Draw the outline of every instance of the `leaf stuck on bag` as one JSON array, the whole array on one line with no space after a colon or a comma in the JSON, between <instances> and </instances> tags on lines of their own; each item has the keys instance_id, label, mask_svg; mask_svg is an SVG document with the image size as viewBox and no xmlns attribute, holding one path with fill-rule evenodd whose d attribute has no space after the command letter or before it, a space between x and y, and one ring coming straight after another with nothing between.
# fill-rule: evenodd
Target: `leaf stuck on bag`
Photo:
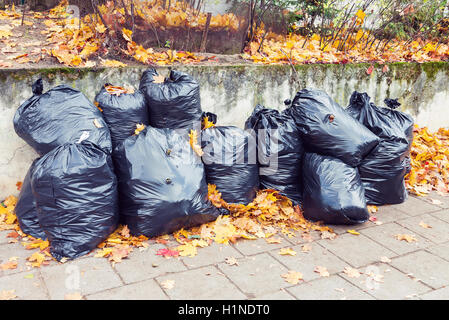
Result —
<instances>
[{"instance_id":1,"label":"leaf stuck on bag","mask_svg":"<svg viewBox=\"0 0 449 320\"><path fill-rule=\"evenodd\" d=\"M196 154L201 157L204 153L201 147L198 143L198 134L196 130L191 130L189 136L190 140L189 141L190 145Z\"/></svg>"}]
</instances>

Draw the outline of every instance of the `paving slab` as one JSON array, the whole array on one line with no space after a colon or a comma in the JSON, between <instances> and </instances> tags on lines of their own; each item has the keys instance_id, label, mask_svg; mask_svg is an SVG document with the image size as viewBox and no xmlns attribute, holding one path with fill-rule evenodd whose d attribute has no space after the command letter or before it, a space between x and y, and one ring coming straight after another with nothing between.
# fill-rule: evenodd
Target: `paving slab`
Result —
<instances>
[{"instance_id":1,"label":"paving slab","mask_svg":"<svg viewBox=\"0 0 449 320\"><path fill-rule=\"evenodd\" d=\"M263 294L257 297L252 299L253 300L295 300L295 298L284 289L283 289L270 293Z\"/></svg>"},{"instance_id":2,"label":"paving slab","mask_svg":"<svg viewBox=\"0 0 449 320\"><path fill-rule=\"evenodd\" d=\"M0 292L6 290L4 291L14 290L14 294L16 295L18 300L46 300L49 298L46 290L45 285L40 276L39 271L36 269L30 272L26 272L18 273L0 277Z\"/></svg>"},{"instance_id":3,"label":"paving slab","mask_svg":"<svg viewBox=\"0 0 449 320\"><path fill-rule=\"evenodd\" d=\"M288 268L302 273L304 281L309 281L320 277L319 273L313 271L318 266L326 267L330 274L334 274L342 271L347 264L332 253L317 243L310 243L311 250L307 252L302 252L302 245L294 246L291 248L297 252L295 256L285 255L280 255L279 250L271 251L270 254Z\"/></svg>"},{"instance_id":4,"label":"paving slab","mask_svg":"<svg viewBox=\"0 0 449 320\"><path fill-rule=\"evenodd\" d=\"M449 196L443 196L434 191L433 191L426 197L421 197L421 199L425 201L435 205L444 209L449 209Z\"/></svg>"},{"instance_id":5,"label":"paving slab","mask_svg":"<svg viewBox=\"0 0 449 320\"><path fill-rule=\"evenodd\" d=\"M300 284L286 289L290 293L300 300L373 300L374 298L349 282L337 275L334 275L328 278L322 278Z\"/></svg>"},{"instance_id":6,"label":"paving slab","mask_svg":"<svg viewBox=\"0 0 449 320\"><path fill-rule=\"evenodd\" d=\"M418 197L412 196L412 195L408 197L408 198L404 203L397 205L395 205L396 209L397 209L405 213L410 216L416 216L436 211L441 210L441 207L432 204Z\"/></svg>"},{"instance_id":7,"label":"paving slab","mask_svg":"<svg viewBox=\"0 0 449 320\"><path fill-rule=\"evenodd\" d=\"M157 255L156 254L159 249L167 248L161 244L150 245L150 247L143 251L136 249L130 253L129 257L120 263L115 264L114 268L119 274L125 283L131 283L156 277L163 274L187 270L186 266L182 263L181 258L177 257L173 257L167 258Z\"/></svg>"},{"instance_id":8,"label":"paving slab","mask_svg":"<svg viewBox=\"0 0 449 320\"><path fill-rule=\"evenodd\" d=\"M448 286L432 291L429 292L420 296L421 299L424 300L449 300L449 286Z\"/></svg>"},{"instance_id":9,"label":"paving slab","mask_svg":"<svg viewBox=\"0 0 449 320\"><path fill-rule=\"evenodd\" d=\"M14 230L3 230L1 231L0 232L0 245L3 244L8 244L11 239L12 238L7 238L7 235Z\"/></svg>"},{"instance_id":10,"label":"paving slab","mask_svg":"<svg viewBox=\"0 0 449 320\"><path fill-rule=\"evenodd\" d=\"M390 250L400 255L411 252L416 251L429 246L433 244L431 241L418 235L414 232L396 223L388 223L377 226L365 229L360 232L364 235L374 240ZM414 236L417 240L416 242L410 242L398 240L395 236L399 234L406 234Z\"/></svg>"},{"instance_id":11,"label":"paving slab","mask_svg":"<svg viewBox=\"0 0 449 320\"><path fill-rule=\"evenodd\" d=\"M264 253L258 255L244 258L238 260L239 266L232 266L225 263L218 264L219 269L237 285L249 298L253 298L263 294L275 291L290 285L280 276L287 273L288 269L268 254Z\"/></svg>"},{"instance_id":12,"label":"paving slab","mask_svg":"<svg viewBox=\"0 0 449 320\"><path fill-rule=\"evenodd\" d=\"M449 285L449 262L437 256L425 251L418 251L399 257L393 258L390 264L394 267L406 274L409 274L413 277L419 279L424 283L432 288L437 289Z\"/></svg>"},{"instance_id":13,"label":"paving slab","mask_svg":"<svg viewBox=\"0 0 449 320\"><path fill-rule=\"evenodd\" d=\"M321 245L352 266L357 267L364 266L379 261L379 257L385 256L390 258L396 255L394 252L382 246L373 240L367 237L362 234L358 235L344 234L333 240L326 239L319 241Z\"/></svg>"},{"instance_id":14,"label":"paving slab","mask_svg":"<svg viewBox=\"0 0 449 320\"><path fill-rule=\"evenodd\" d=\"M17 269L12 269L0 270L0 276L12 274L25 271L30 271L33 267L26 265L27 261L26 259L31 256L35 252L39 250L26 250L22 245L18 243L13 244L0 245L0 265L9 262L9 259L15 260L12 262L17 262Z\"/></svg>"},{"instance_id":15,"label":"paving slab","mask_svg":"<svg viewBox=\"0 0 449 320\"><path fill-rule=\"evenodd\" d=\"M403 273L385 263L379 263L364 267L359 269L361 276L357 278L353 277L349 277L346 273L340 273L340 276L371 295L377 299L388 300L392 299L397 300L407 299L420 294L429 291L431 288L409 277Z\"/></svg>"},{"instance_id":16,"label":"paving slab","mask_svg":"<svg viewBox=\"0 0 449 320\"><path fill-rule=\"evenodd\" d=\"M449 223L449 210L443 210L430 214L433 216L439 219Z\"/></svg>"},{"instance_id":17,"label":"paving slab","mask_svg":"<svg viewBox=\"0 0 449 320\"><path fill-rule=\"evenodd\" d=\"M216 264L222 262L224 262L227 257L242 258L240 257L244 257L231 245L213 243L209 246L204 248L198 248L198 254L194 257L184 257L181 259L188 268L195 268L203 266Z\"/></svg>"},{"instance_id":18,"label":"paving slab","mask_svg":"<svg viewBox=\"0 0 449 320\"><path fill-rule=\"evenodd\" d=\"M86 299L91 300L167 300L168 298L158 284L153 278L149 280L143 281L128 285L123 286L116 288L111 289L87 296Z\"/></svg>"},{"instance_id":19,"label":"paving slab","mask_svg":"<svg viewBox=\"0 0 449 320\"><path fill-rule=\"evenodd\" d=\"M397 205L386 205L382 206L378 206L378 211L372 215L377 218L377 221L379 221L385 224L391 222L400 220L406 218L410 217L409 215L403 212L399 209Z\"/></svg>"},{"instance_id":20,"label":"paving slab","mask_svg":"<svg viewBox=\"0 0 449 320\"><path fill-rule=\"evenodd\" d=\"M123 285L123 283L113 269L107 259L103 258L96 258L91 257L80 259L65 263L47 267L41 269L41 273L50 295L50 299L63 299L68 294L79 293L84 296Z\"/></svg>"},{"instance_id":21,"label":"paving slab","mask_svg":"<svg viewBox=\"0 0 449 320\"><path fill-rule=\"evenodd\" d=\"M449 261L449 242L445 243L443 243L438 245L434 245L427 248L426 251L428 251L448 261Z\"/></svg>"},{"instance_id":22,"label":"paving slab","mask_svg":"<svg viewBox=\"0 0 449 320\"><path fill-rule=\"evenodd\" d=\"M449 241L449 223L443 221L434 217L433 215L426 214L419 216L410 218L398 221L398 225L399 224L430 240L436 243L443 243ZM423 222L431 226L431 228L425 228L419 225L422 221Z\"/></svg>"},{"instance_id":23,"label":"paving slab","mask_svg":"<svg viewBox=\"0 0 449 320\"><path fill-rule=\"evenodd\" d=\"M174 287L170 289L164 289L165 293L172 299L199 300L204 300L208 299L215 300L219 299L230 300L240 300L248 298L244 294L240 292L236 286L214 266L208 266L200 268L171 274L156 278L158 284L162 286L167 280L174 280Z\"/></svg>"}]
</instances>

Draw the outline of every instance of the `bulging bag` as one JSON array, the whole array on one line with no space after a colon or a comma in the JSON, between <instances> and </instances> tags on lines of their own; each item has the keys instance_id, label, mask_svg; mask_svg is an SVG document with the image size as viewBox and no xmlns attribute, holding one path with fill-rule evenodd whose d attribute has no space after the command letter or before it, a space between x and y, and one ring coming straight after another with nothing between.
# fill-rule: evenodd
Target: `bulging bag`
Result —
<instances>
[{"instance_id":1,"label":"bulging bag","mask_svg":"<svg viewBox=\"0 0 449 320\"><path fill-rule=\"evenodd\" d=\"M328 224L350 224L363 223L369 219L369 213L367 209L364 189L357 168L350 166L338 159L313 153L306 153L303 162L304 188L303 204L304 218L315 221L322 221Z\"/></svg>"},{"instance_id":2,"label":"bulging bag","mask_svg":"<svg viewBox=\"0 0 449 320\"><path fill-rule=\"evenodd\" d=\"M99 108L101 108L103 116L110 130L113 147L115 147L128 137L134 134L136 128L136 124L142 124L146 126L149 124L149 119L148 110L146 105L144 96L139 90L134 93L122 93L118 95L109 93L106 89L107 84L105 84L95 98Z\"/></svg>"},{"instance_id":3,"label":"bulging bag","mask_svg":"<svg viewBox=\"0 0 449 320\"><path fill-rule=\"evenodd\" d=\"M117 181L113 171L111 156L95 145L87 141L83 141L79 143L68 143L56 148L36 162L32 175L31 182L33 193L36 198L39 223L46 234L50 243L50 249L52 254L58 261L64 258L74 259L88 253L109 236L117 228L118 215Z\"/></svg>"},{"instance_id":4,"label":"bulging bag","mask_svg":"<svg viewBox=\"0 0 449 320\"><path fill-rule=\"evenodd\" d=\"M409 155L413 138L413 129L414 121L412 117L394 109L401 105L396 100L386 99L387 108L378 107L371 103L368 94L355 92L351 95L349 107L347 109L348 113L364 125L381 139L379 145L360 163L359 170L365 189L365 193L368 203L376 205L393 204L398 204L405 201L408 194L405 187L404 178L410 169L410 162Z\"/></svg>"},{"instance_id":5,"label":"bulging bag","mask_svg":"<svg viewBox=\"0 0 449 320\"><path fill-rule=\"evenodd\" d=\"M36 159L32 164L29 169L26 175L22 184L15 209L15 213L17 217L19 225L22 231L26 234L36 238L45 239L47 238L45 233L42 228L39 224L37 212L36 203L34 196L32 192L31 181L31 174L36 162L40 159Z\"/></svg>"},{"instance_id":6,"label":"bulging bag","mask_svg":"<svg viewBox=\"0 0 449 320\"><path fill-rule=\"evenodd\" d=\"M143 235L151 237L175 231L183 227L186 228L212 221L218 217L219 212L208 199L208 188L205 177L204 167L199 156L195 155L190 147L188 133L184 130L162 129L147 127L139 135L129 137L113 151L114 161L119 183L119 192L120 214L134 236Z\"/></svg>"},{"instance_id":7,"label":"bulging bag","mask_svg":"<svg viewBox=\"0 0 449 320\"><path fill-rule=\"evenodd\" d=\"M205 168L207 184L215 184L225 201L229 203L236 203L247 204L253 201L259 186L259 172L256 157L256 141L249 133L239 128L232 126L220 126L208 128L203 130L201 135L203 154L202 158Z\"/></svg>"},{"instance_id":8,"label":"bulging bag","mask_svg":"<svg viewBox=\"0 0 449 320\"><path fill-rule=\"evenodd\" d=\"M257 136L260 188L263 189L274 189L280 191L283 195L288 197L295 204L301 204L302 200L302 161L304 153L303 143L299 132L292 118L284 113L280 113L277 110L264 108L263 106L257 105L252 114L247 120L245 124L245 129L252 129Z\"/></svg>"},{"instance_id":9,"label":"bulging bag","mask_svg":"<svg viewBox=\"0 0 449 320\"><path fill-rule=\"evenodd\" d=\"M22 104L15 113L14 120L14 127L17 134L23 139L41 155L44 155L60 145L70 142L77 142L83 134L89 134L89 140L107 152L111 152L112 149L110 133L101 113L81 92L65 85L60 85L42 94L43 88L42 80L40 79L33 84L33 96Z\"/></svg>"},{"instance_id":10,"label":"bulging bag","mask_svg":"<svg viewBox=\"0 0 449 320\"><path fill-rule=\"evenodd\" d=\"M296 123L304 141L306 151L335 157L354 167L358 166L362 160L379 142L379 138L352 117L339 105L324 92L319 90L303 89L297 93L291 105L286 112L291 115Z\"/></svg>"},{"instance_id":11,"label":"bulging bag","mask_svg":"<svg viewBox=\"0 0 449 320\"><path fill-rule=\"evenodd\" d=\"M174 129L181 128L190 128L200 123L202 114L200 98L200 88L198 83L190 76L185 73L173 70L170 73L169 78L160 83L154 79L159 75L155 69L151 68L143 73L140 83L140 90L144 93L149 113L149 122L152 127L159 128L170 128Z\"/></svg>"}]
</instances>

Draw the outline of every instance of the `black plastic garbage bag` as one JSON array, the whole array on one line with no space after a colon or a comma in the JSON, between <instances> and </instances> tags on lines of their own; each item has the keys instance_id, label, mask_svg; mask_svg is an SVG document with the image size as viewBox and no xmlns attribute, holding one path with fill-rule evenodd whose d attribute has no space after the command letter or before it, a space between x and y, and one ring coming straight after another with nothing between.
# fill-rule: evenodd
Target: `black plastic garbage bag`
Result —
<instances>
[{"instance_id":1,"label":"black plastic garbage bag","mask_svg":"<svg viewBox=\"0 0 449 320\"><path fill-rule=\"evenodd\" d=\"M407 197L407 193L404 181L404 178L410 169L410 162L409 155L413 137L413 128L414 122L412 117L394 109L400 105L396 100L389 99L385 101L390 108L378 107L371 103L368 94L355 92L351 96L349 107L347 109L350 114L364 125L381 139L379 145L360 163L359 170L365 189L365 195L369 204L381 205L388 204L398 204L404 202Z\"/></svg>"},{"instance_id":2,"label":"black plastic garbage bag","mask_svg":"<svg viewBox=\"0 0 449 320\"><path fill-rule=\"evenodd\" d=\"M139 90L134 93L123 93L119 95L109 94L105 87L109 84L105 84L95 98L99 108L101 108L103 116L110 130L112 142L114 148L129 136L133 135L137 124L149 125L149 120L148 109L146 105L144 96Z\"/></svg>"},{"instance_id":3,"label":"black plastic garbage bag","mask_svg":"<svg viewBox=\"0 0 449 320\"><path fill-rule=\"evenodd\" d=\"M39 224L37 212L36 203L34 196L32 192L31 183L31 174L36 162L40 159L36 159L32 164L29 169L26 175L22 184L15 209L15 213L17 217L21 230L26 234L36 238L47 239L46 235L42 228Z\"/></svg>"},{"instance_id":4,"label":"black plastic garbage bag","mask_svg":"<svg viewBox=\"0 0 449 320\"><path fill-rule=\"evenodd\" d=\"M303 89L297 93L291 105L286 112L293 117L302 136L305 146L306 151L335 157L354 167L358 166L362 160L379 142L379 138L377 137L365 127L353 118L339 105L323 91L317 90Z\"/></svg>"},{"instance_id":5,"label":"black plastic garbage bag","mask_svg":"<svg viewBox=\"0 0 449 320\"><path fill-rule=\"evenodd\" d=\"M170 73L169 78L162 83L156 83L153 78L158 75L155 69L149 68L143 74L140 83L140 90L144 93L147 105L149 109L150 125L157 128L190 128L200 123L202 114L200 98L200 88L198 83L190 76L185 73L173 70Z\"/></svg>"},{"instance_id":6,"label":"black plastic garbage bag","mask_svg":"<svg viewBox=\"0 0 449 320\"><path fill-rule=\"evenodd\" d=\"M68 143L56 148L36 162L32 175L31 182L37 205L39 223L49 238L51 254L58 260L65 258L73 259L88 253L104 240L116 229L119 216L117 190L117 181L113 171L111 156L90 142L84 141L78 143Z\"/></svg>"},{"instance_id":7,"label":"black plastic garbage bag","mask_svg":"<svg viewBox=\"0 0 449 320\"><path fill-rule=\"evenodd\" d=\"M232 126L219 126L208 128L202 131L201 140L201 145L204 153L202 159L205 166L206 176L206 180L208 184L214 184L222 195L223 200L229 203L236 203L247 204L253 201L259 188L259 171L256 156L256 142L254 137L247 132L239 128Z\"/></svg>"},{"instance_id":8,"label":"black plastic garbage bag","mask_svg":"<svg viewBox=\"0 0 449 320\"><path fill-rule=\"evenodd\" d=\"M143 235L150 237L172 232L183 227L186 228L212 221L217 218L220 212L208 201L208 188L205 177L204 166L199 156L193 153L187 133L167 128L163 129L148 127L138 135L129 137L114 150L114 159L119 185L119 193L120 213L133 235Z\"/></svg>"},{"instance_id":9,"label":"black plastic garbage bag","mask_svg":"<svg viewBox=\"0 0 449 320\"><path fill-rule=\"evenodd\" d=\"M296 204L300 204L302 200L302 161L304 153L303 143L299 132L292 118L286 114L273 109L268 109L258 104L252 114L247 120L245 124L245 129L253 129L258 138L258 157L260 176L260 189L274 189L279 191L286 196Z\"/></svg>"},{"instance_id":10,"label":"black plastic garbage bag","mask_svg":"<svg viewBox=\"0 0 449 320\"><path fill-rule=\"evenodd\" d=\"M94 143L107 152L111 152L111 139L109 130L100 111L79 91L64 85L60 85L44 93L41 78L33 84L33 96L22 104L18 109L14 117L14 127L17 134L23 139L41 155L48 153L56 147L68 142L77 142L84 135L88 135L88 140Z\"/></svg>"},{"instance_id":11,"label":"black plastic garbage bag","mask_svg":"<svg viewBox=\"0 0 449 320\"><path fill-rule=\"evenodd\" d=\"M364 190L357 168L350 166L338 159L333 157L319 155L314 153L306 153L303 162L304 189L303 202L304 218L315 221L322 221L328 224L350 224L363 223L369 219L369 213L367 209Z\"/></svg>"}]
</instances>

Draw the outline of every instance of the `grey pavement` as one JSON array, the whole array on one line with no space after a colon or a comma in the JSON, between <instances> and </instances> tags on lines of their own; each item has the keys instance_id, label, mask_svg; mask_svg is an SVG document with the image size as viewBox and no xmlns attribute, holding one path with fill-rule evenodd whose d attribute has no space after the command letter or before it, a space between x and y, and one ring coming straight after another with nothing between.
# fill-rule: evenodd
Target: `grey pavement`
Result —
<instances>
[{"instance_id":1,"label":"grey pavement","mask_svg":"<svg viewBox=\"0 0 449 320\"><path fill-rule=\"evenodd\" d=\"M410 196L404 204L380 207L376 214L377 222L369 222L356 226L334 226L335 232L339 235L334 239L321 239L318 232L313 232L310 242L303 239L299 232L296 237L290 238L280 234L281 243L269 244L264 239L239 241L235 244L223 245L215 243L205 248L198 248L198 254L194 257L165 258L156 255L157 250L169 246L150 241L150 247L143 250L136 249L120 263L112 264L106 259L89 256L62 264L52 262L47 266L32 268L25 259L31 254L19 244L8 243L7 231L0 231L0 265L12 258L19 266L14 270L0 270L0 292L13 290L18 299L63 299L75 295L87 300L144 299L279 299L287 300L354 299L449 299L449 198L431 194L427 197ZM289 283L281 276L290 270L301 272L304 279L296 284ZM412 235L417 241L409 242L395 238L399 234ZM295 256L278 254L281 248L291 248L296 252ZM346 272L348 267L358 269L359 276ZM317 273L316 267L327 268L328 275ZM237 264L231 265L226 262L226 258L235 258ZM347 229L357 230L361 235L348 234ZM432 198L442 202L433 205ZM302 250L307 243L308 250ZM425 223L432 228L424 228Z\"/></svg>"}]
</instances>

